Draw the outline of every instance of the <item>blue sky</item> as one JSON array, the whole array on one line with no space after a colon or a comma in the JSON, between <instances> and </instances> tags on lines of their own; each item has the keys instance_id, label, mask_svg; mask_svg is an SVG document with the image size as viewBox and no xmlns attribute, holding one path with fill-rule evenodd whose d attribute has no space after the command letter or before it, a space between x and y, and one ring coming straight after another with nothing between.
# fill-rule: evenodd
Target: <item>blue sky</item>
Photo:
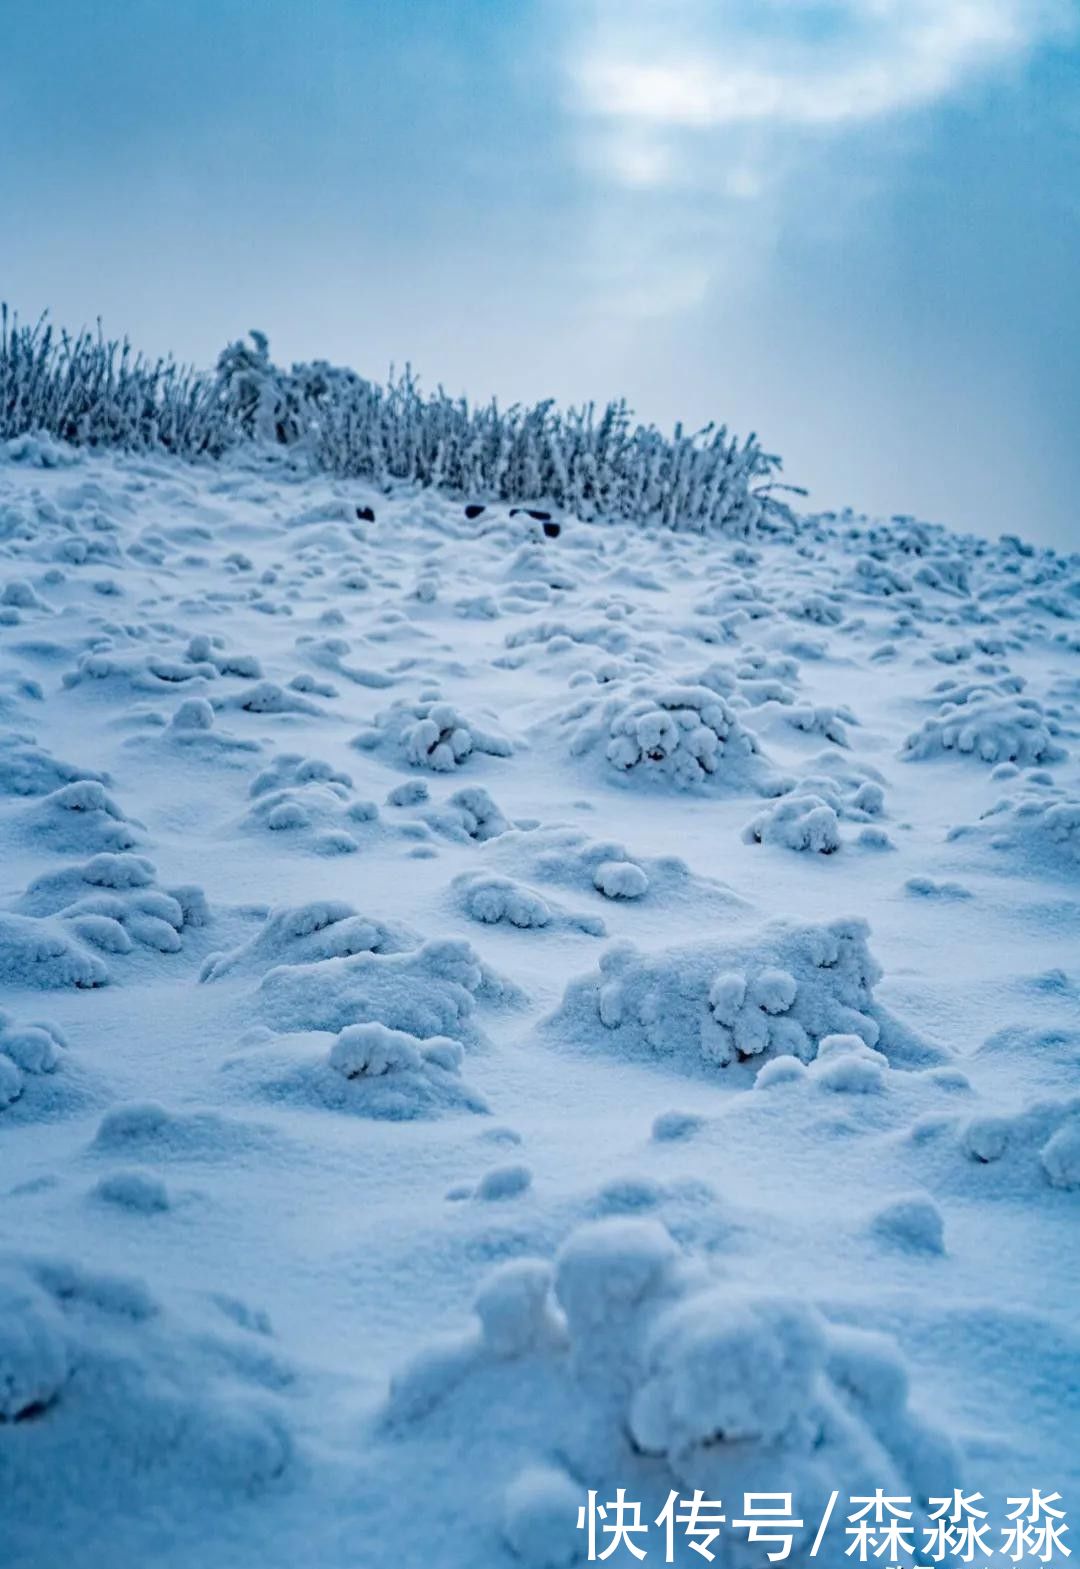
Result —
<instances>
[{"instance_id":1,"label":"blue sky","mask_svg":"<svg viewBox=\"0 0 1080 1569\"><path fill-rule=\"evenodd\" d=\"M1009 531L1080 549L1080 15L1070 0L328 0L0 0L6 63L0 78L0 293L22 312L76 326L96 319L145 348L208 364L227 339L261 327L278 359L326 357L377 376L409 359L427 381L479 398L580 400L625 394L641 416L664 425L717 418L758 433L817 504L914 513L985 533Z\"/></svg>"}]
</instances>

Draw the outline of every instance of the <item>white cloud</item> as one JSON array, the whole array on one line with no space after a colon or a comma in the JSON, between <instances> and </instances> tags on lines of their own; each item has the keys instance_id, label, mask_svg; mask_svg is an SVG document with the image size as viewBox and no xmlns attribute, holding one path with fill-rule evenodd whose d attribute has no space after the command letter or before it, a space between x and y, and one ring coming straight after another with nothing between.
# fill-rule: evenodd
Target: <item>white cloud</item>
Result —
<instances>
[{"instance_id":1,"label":"white cloud","mask_svg":"<svg viewBox=\"0 0 1080 1569\"><path fill-rule=\"evenodd\" d=\"M572 40L566 57L571 109L586 127L603 133L590 141L612 177L631 185L661 184L678 178L680 160L673 155L673 141L685 146L696 135L769 129L778 136L850 128L941 100L988 73L1020 63L1036 45L1069 23L1068 0L791 0L583 0L573 0Z\"/></svg>"}]
</instances>

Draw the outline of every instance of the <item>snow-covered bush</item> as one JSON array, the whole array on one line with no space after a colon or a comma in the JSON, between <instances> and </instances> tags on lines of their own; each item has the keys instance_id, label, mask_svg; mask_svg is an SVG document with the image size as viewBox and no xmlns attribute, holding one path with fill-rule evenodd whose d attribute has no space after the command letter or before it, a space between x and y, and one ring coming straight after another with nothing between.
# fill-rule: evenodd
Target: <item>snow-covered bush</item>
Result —
<instances>
[{"instance_id":1,"label":"snow-covered bush","mask_svg":"<svg viewBox=\"0 0 1080 1569\"><path fill-rule=\"evenodd\" d=\"M560 1455L560 1469L530 1483L513 1471L502 1506L510 1540L522 1515L546 1534L530 1543L527 1563L562 1564L577 1512L590 1487L605 1486L643 1455L662 1469L654 1478L658 1491L701 1489L707 1498L730 1498L771 1488L780 1473L798 1498L802 1522L793 1525L794 1552L808 1547L832 1489L853 1494L883 1489L912 1499L919 1519L932 1496L948 1496L960 1477L959 1456L948 1438L911 1405L907 1370L895 1343L876 1331L833 1323L806 1300L751 1292L712 1281L700 1264L681 1255L670 1235L654 1220L611 1218L582 1225L563 1242L554 1264L521 1258L499 1266L479 1290L474 1326L424 1349L392 1378L386 1413L396 1430L408 1432L440 1408L442 1435L494 1425L521 1446L523 1460L539 1452ZM545 1397L521 1403L527 1364L539 1362ZM511 1409L522 1413L510 1427L504 1417Z\"/></svg>"},{"instance_id":2,"label":"snow-covered bush","mask_svg":"<svg viewBox=\"0 0 1080 1569\"><path fill-rule=\"evenodd\" d=\"M1057 721L1043 710L1042 705L1032 698L1003 696L988 689L975 689L954 695L941 704L937 714L926 719L919 730L908 737L902 753L909 759L920 760L951 754L971 756L987 764L1012 761L1024 766L1061 761L1068 754L1056 738L1060 731Z\"/></svg>"},{"instance_id":3,"label":"snow-covered bush","mask_svg":"<svg viewBox=\"0 0 1080 1569\"><path fill-rule=\"evenodd\" d=\"M577 757L601 748L608 767L623 775L658 779L677 788L690 788L712 779L737 787L745 787L760 776L762 769L756 741L726 699L705 685L664 686L648 682L607 700L581 705L573 711L572 720L582 720L571 740L571 753Z\"/></svg>"},{"instance_id":4,"label":"snow-covered bush","mask_svg":"<svg viewBox=\"0 0 1080 1569\"><path fill-rule=\"evenodd\" d=\"M775 844L794 850L831 854L841 847L839 819L835 808L817 795L800 791L783 797L765 808L752 819L743 832L743 838L746 843Z\"/></svg>"},{"instance_id":5,"label":"snow-covered bush","mask_svg":"<svg viewBox=\"0 0 1080 1569\"><path fill-rule=\"evenodd\" d=\"M448 702L435 701L414 703L398 702L377 715L373 725L357 734L351 744L364 751L382 750L397 761L439 772L450 772L466 763L470 755L481 754L503 758L511 756L514 749L507 738L464 717Z\"/></svg>"},{"instance_id":6,"label":"snow-covered bush","mask_svg":"<svg viewBox=\"0 0 1080 1569\"><path fill-rule=\"evenodd\" d=\"M744 829L743 838L746 843L777 844L791 849L830 854L841 848L840 821L870 824L884 812L885 793L873 771L851 763L839 752L827 752L814 761L821 772L805 777L760 811Z\"/></svg>"},{"instance_id":7,"label":"snow-covered bush","mask_svg":"<svg viewBox=\"0 0 1080 1569\"><path fill-rule=\"evenodd\" d=\"M593 882L598 891L608 898L618 900L636 900L648 893L649 883L647 875L640 866L624 857L616 859L604 859L596 865L593 872Z\"/></svg>"},{"instance_id":8,"label":"snow-covered bush","mask_svg":"<svg viewBox=\"0 0 1080 1569\"><path fill-rule=\"evenodd\" d=\"M261 770L248 789L254 803L244 819L244 825L286 836L289 842L299 842L315 852L324 855L354 853L360 847L353 831L359 824L373 820L371 803L353 801L350 776L323 761L289 753L278 756L271 767Z\"/></svg>"},{"instance_id":9,"label":"snow-covered bush","mask_svg":"<svg viewBox=\"0 0 1080 1569\"><path fill-rule=\"evenodd\" d=\"M561 1006L545 1026L554 1037L588 1047L671 1057L688 1067L710 1069L768 1056L791 1056L809 1063L827 1036L853 1037L868 1048L878 1047L900 1060L910 1055L933 1057L933 1050L900 1035L896 1025L874 1000L873 989L881 973L867 946L868 928L861 920L839 920L823 926L773 925L744 937L645 954L628 943L616 944L603 955L598 970L568 984Z\"/></svg>"},{"instance_id":10,"label":"snow-covered bush","mask_svg":"<svg viewBox=\"0 0 1080 1569\"><path fill-rule=\"evenodd\" d=\"M508 831L511 825L489 793L480 786L470 786L457 791L441 806L425 814L425 820L438 831L454 838L484 843Z\"/></svg>"},{"instance_id":11,"label":"snow-covered bush","mask_svg":"<svg viewBox=\"0 0 1080 1569\"><path fill-rule=\"evenodd\" d=\"M1031 1202L1049 1188L1080 1192L1080 1095L1066 1094L1033 1101L1019 1109L989 1109L963 1115L929 1116L912 1124L906 1143L913 1170L924 1185L981 1199L994 1198L1013 1203L1022 1197Z\"/></svg>"}]
</instances>

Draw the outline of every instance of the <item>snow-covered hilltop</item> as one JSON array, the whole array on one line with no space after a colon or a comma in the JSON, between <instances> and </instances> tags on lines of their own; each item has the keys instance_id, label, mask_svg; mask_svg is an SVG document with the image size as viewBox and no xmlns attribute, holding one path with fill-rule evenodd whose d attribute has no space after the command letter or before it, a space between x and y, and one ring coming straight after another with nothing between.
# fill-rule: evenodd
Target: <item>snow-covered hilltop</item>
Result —
<instances>
[{"instance_id":1,"label":"snow-covered hilltop","mask_svg":"<svg viewBox=\"0 0 1080 1569\"><path fill-rule=\"evenodd\" d=\"M592 432L565 482L527 473L526 442L500 495L497 452L477 449L474 494L459 441L443 487L309 472L286 441L190 462L160 450L98 453L26 432L0 446L0 1560L5 1565L506 1569L583 1560L578 1505L625 1490L654 1521L672 1490L728 1500L733 1519L746 1491L793 1491L802 1520L790 1562L806 1561L829 1494L842 1499L825 1553L844 1554L844 1500L877 1490L910 1499L916 1525L956 1486L984 1495L997 1549L1007 1498L1038 1489L1078 1499L1076 1233L1080 1195L1080 559L900 521L793 517L755 490L773 471L753 446L655 446L651 502L648 441L627 436L603 506L584 484ZM761 1562L728 1530L723 1562Z\"/></svg>"}]
</instances>

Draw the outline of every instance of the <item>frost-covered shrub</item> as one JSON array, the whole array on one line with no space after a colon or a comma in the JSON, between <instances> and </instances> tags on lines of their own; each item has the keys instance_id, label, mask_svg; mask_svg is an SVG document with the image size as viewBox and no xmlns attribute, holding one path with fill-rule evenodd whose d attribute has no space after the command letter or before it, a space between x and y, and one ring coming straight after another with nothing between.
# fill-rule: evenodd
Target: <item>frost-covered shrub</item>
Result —
<instances>
[{"instance_id":1,"label":"frost-covered shrub","mask_svg":"<svg viewBox=\"0 0 1080 1569\"><path fill-rule=\"evenodd\" d=\"M33 328L10 322L4 305L0 335L0 439L44 432L76 445L167 450L187 455L219 454L236 442L235 427L226 404L225 389L218 379L196 375L168 359L151 362L132 354L128 343L119 344L85 332L73 338L41 321Z\"/></svg>"},{"instance_id":2,"label":"frost-covered shrub","mask_svg":"<svg viewBox=\"0 0 1080 1569\"><path fill-rule=\"evenodd\" d=\"M84 332L74 339L40 321L34 328L9 323L5 307L0 338L0 438L29 437L48 461L49 434L78 445L216 455L249 442L301 447L313 466L342 476L367 478L381 487L397 479L510 502L544 498L580 516L630 520L695 531L718 530L741 537L791 521L789 511L775 493L780 462L752 437L742 441L714 425L689 435L679 425L669 438L651 426L635 425L624 402L558 411L550 400L530 407L471 406L440 391L425 396L411 370L381 386L325 361L276 367L261 332L225 348L213 374L198 375L167 360L151 363L131 354L129 347Z\"/></svg>"},{"instance_id":3,"label":"frost-covered shrub","mask_svg":"<svg viewBox=\"0 0 1080 1569\"><path fill-rule=\"evenodd\" d=\"M464 764L472 754L482 754L503 758L512 755L513 747L508 739L465 718L449 703L436 701L411 704L399 702L376 716L373 726L358 733L353 739L353 745L365 751L382 750L397 761L439 772L450 772Z\"/></svg>"},{"instance_id":4,"label":"frost-covered shrub","mask_svg":"<svg viewBox=\"0 0 1080 1569\"><path fill-rule=\"evenodd\" d=\"M744 788L762 773L757 743L726 699L707 686L640 684L631 691L574 711L574 719L585 719L572 736L571 751L575 757L601 748L608 766L619 774L658 779L677 788L689 788L712 779Z\"/></svg>"},{"instance_id":5,"label":"frost-covered shrub","mask_svg":"<svg viewBox=\"0 0 1080 1569\"><path fill-rule=\"evenodd\" d=\"M868 927L858 920L839 920L823 926L773 925L745 937L645 954L628 944L615 945L603 955L598 970L568 984L561 1006L545 1026L559 1038L585 1046L673 1057L688 1067L714 1068L773 1055L811 1061L826 1036L853 1037L867 1047L917 1056L934 1052L909 1039L902 1041L894 1023L874 1001L873 989L881 973L867 946Z\"/></svg>"},{"instance_id":6,"label":"frost-covered shrub","mask_svg":"<svg viewBox=\"0 0 1080 1569\"><path fill-rule=\"evenodd\" d=\"M921 760L951 753L974 757L987 764L1012 761L1024 766L1060 761L1067 756L1065 748L1055 739L1060 731L1057 723L1035 699L1003 696L985 689L974 689L967 693L955 694L941 705L936 715L926 719L920 729L907 738L902 754L910 759Z\"/></svg>"}]
</instances>

